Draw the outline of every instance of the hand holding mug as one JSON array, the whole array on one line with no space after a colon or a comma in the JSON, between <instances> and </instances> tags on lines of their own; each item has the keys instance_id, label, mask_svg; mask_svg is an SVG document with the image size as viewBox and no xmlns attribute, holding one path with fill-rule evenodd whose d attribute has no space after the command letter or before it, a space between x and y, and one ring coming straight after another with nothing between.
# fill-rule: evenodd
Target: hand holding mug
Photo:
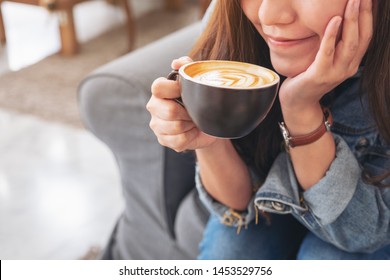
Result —
<instances>
[{"instance_id":1,"label":"hand holding mug","mask_svg":"<svg viewBox=\"0 0 390 280\"><path fill-rule=\"evenodd\" d=\"M199 130L190 117L186 109L174 100L181 96L179 83L162 77L154 81L151 88L152 95L146 106L151 115L150 127L157 137L158 141L161 145L169 147L178 152L203 148L211 145L218 140L216 138L205 134ZM178 69L183 65L193 61L187 57L183 57L173 61L172 64L172 69Z\"/></svg>"},{"instance_id":2,"label":"hand holding mug","mask_svg":"<svg viewBox=\"0 0 390 280\"><path fill-rule=\"evenodd\" d=\"M152 115L150 126L157 136L160 143L177 151L204 148L216 142L218 138L229 139L243 137L256 128L267 115L276 97L280 79L275 72L257 65L234 61L210 60L193 62L186 57L172 62L172 69L180 69L169 75L174 81L163 78L157 79L152 86L152 97L147 106Z\"/></svg>"},{"instance_id":3,"label":"hand holding mug","mask_svg":"<svg viewBox=\"0 0 390 280\"><path fill-rule=\"evenodd\" d=\"M266 116L271 108L276 96L280 79L276 73L266 68L257 65L235 61L213 60L200 61L192 62L181 66L179 70L173 72L168 76L179 81L181 93L181 99L176 99L187 111L189 115L197 127L206 134L220 138L229 139L244 137L256 128Z\"/></svg>"}]
</instances>

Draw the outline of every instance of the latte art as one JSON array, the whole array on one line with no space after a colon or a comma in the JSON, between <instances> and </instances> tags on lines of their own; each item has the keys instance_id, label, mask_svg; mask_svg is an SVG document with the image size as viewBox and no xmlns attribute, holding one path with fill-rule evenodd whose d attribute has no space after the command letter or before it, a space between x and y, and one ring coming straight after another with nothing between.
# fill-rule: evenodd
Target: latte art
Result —
<instances>
[{"instance_id":1,"label":"latte art","mask_svg":"<svg viewBox=\"0 0 390 280\"><path fill-rule=\"evenodd\" d=\"M275 80L275 76L269 71L264 68L258 66L245 63L225 61L224 62L218 61L205 61L207 62L194 63L188 67L185 68L185 73L192 78L195 82L211 86L233 88L248 88L261 87L271 83Z\"/></svg>"},{"instance_id":2,"label":"latte art","mask_svg":"<svg viewBox=\"0 0 390 280\"><path fill-rule=\"evenodd\" d=\"M208 71L210 70L202 71L197 73L193 76L196 81L207 84L216 86L239 87L252 87L266 84L268 82L264 78L249 72L241 71L238 69L230 68L226 68L221 70L216 70Z\"/></svg>"},{"instance_id":3,"label":"latte art","mask_svg":"<svg viewBox=\"0 0 390 280\"><path fill-rule=\"evenodd\" d=\"M170 73L167 78L170 80L176 80L180 88L181 99L175 101L182 105L195 125L204 133L216 137L228 139L238 138L246 136L261 123L269 112L276 97L279 86L280 79L278 74L270 69L254 64L236 61L216 60L204 60L191 62L182 66L177 70Z\"/></svg>"}]
</instances>

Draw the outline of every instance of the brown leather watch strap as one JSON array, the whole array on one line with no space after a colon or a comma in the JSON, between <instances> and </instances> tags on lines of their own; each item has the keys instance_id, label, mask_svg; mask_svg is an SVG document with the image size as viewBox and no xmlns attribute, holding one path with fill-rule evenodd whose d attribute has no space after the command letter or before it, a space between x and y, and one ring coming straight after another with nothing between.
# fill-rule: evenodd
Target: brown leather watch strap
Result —
<instances>
[{"instance_id":1,"label":"brown leather watch strap","mask_svg":"<svg viewBox=\"0 0 390 280\"><path fill-rule=\"evenodd\" d=\"M280 123L280 128L285 141L286 147L289 148L310 144L316 141L322 137L326 132L330 130L330 128L333 123L333 119L330 110L327 108L323 108L324 118L324 120L319 127L315 130L305 135L291 136L287 128L283 122Z\"/></svg>"}]
</instances>

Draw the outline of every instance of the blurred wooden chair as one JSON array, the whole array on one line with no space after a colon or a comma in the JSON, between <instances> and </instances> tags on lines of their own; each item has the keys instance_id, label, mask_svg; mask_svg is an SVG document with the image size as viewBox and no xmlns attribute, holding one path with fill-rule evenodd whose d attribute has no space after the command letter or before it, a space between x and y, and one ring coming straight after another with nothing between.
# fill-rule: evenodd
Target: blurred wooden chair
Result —
<instances>
[{"instance_id":1,"label":"blurred wooden chair","mask_svg":"<svg viewBox=\"0 0 390 280\"><path fill-rule=\"evenodd\" d=\"M91 0L0 0L0 44L6 44L6 36L1 7L1 3L6 1L11 2L39 6L47 9L50 11L57 12L59 16L59 27L61 42L61 53L65 55L71 55L76 54L79 50L79 44L77 40L76 32L73 13L73 9L76 5ZM120 6L124 11L126 18L126 23L125 21L128 39L128 51L132 50L135 38L135 27L131 5L130 5L128 0L106 0L109 4ZM179 10L184 4L183 0L165 0L167 8L174 10ZM201 18L212 0L198 0L199 4L200 16Z\"/></svg>"},{"instance_id":2,"label":"blurred wooden chair","mask_svg":"<svg viewBox=\"0 0 390 280\"><path fill-rule=\"evenodd\" d=\"M212 0L198 0L199 2L199 4L200 14L202 18L203 16L206 11Z\"/></svg>"},{"instance_id":3,"label":"blurred wooden chair","mask_svg":"<svg viewBox=\"0 0 390 280\"><path fill-rule=\"evenodd\" d=\"M79 45L77 39L74 21L73 10L74 6L83 2L90 1L88 0L0 0L0 44L6 44L6 37L3 19L1 11L1 3L6 1L44 7L50 11L57 12L59 16L59 27L61 42L61 53L65 55L72 55L77 53L79 49ZM134 23L131 6L127 0L106 0L108 3L119 6L123 9L126 16L126 23L125 23L128 35L129 49L130 51L132 49L134 42Z\"/></svg>"},{"instance_id":4,"label":"blurred wooden chair","mask_svg":"<svg viewBox=\"0 0 390 280\"><path fill-rule=\"evenodd\" d=\"M183 0L165 0L166 2L166 6L170 9L175 10L179 10L183 6L184 2ZM200 18L203 16L208 7L212 0L198 0L199 6L199 11Z\"/></svg>"},{"instance_id":5,"label":"blurred wooden chair","mask_svg":"<svg viewBox=\"0 0 390 280\"><path fill-rule=\"evenodd\" d=\"M1 0L0 1L0 45L2 45L6 43L5 30L4 23L2 15L1 6Z\"/></svg>"}]
</instances>

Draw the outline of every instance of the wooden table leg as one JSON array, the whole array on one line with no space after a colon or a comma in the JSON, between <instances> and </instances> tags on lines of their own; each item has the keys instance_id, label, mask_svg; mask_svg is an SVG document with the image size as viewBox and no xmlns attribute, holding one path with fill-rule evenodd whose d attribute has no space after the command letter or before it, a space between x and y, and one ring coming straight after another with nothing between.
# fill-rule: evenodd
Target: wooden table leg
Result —
<instances>
[{"instance_id":1,"label":"wooden table leg","mask_svg":"<svg viewBox=\"0 0 390 280\"><path fill-rule=\"evenodd\" d=\"M128 36L128 43L129 51L133 50L135 41L135 21L133 15L132 8L128 1L126 0L121 0L122 7L126 16L126 28Z\"/></svg>"},{"instance_id":2,"label":"wooden table leg","mask_svg":"<svg viewBox=\"0 0 390 280\"><path fill-rule=\"evenodd\" d=\"M133 50L135 41L135 21L133 15L131 4L129 4L128 0L106 0L109 4L117 5L122 8L125 15L126 19L125 25L128 39L128 51L129 51Z\"/></svg>"},{"instance_id":3,"label":"wooden table leg","mask_svg":"<svg viewBox=\"0 0 390 280\"><path fill-rule=\"evenodd\" d=\"M203 16L211 2L211 0L198 0L199 3L200 15L202 18Z\"/></svg>"},{"instance_id":4,"label":"wooden table leg","mask_svg":"<svg viewBox=\"0 0 390 280\"><path fill-rule=\"evenodd\" d=\"M1 0L0 2L0 44L2 44L2 45L6 43L6 37L4 23L2 14L1 5Z\"/></svg>"},{"instance_id":5,"label":"wooden table leg","mask_svg":"<svg viewBox=\"0 0 390 280\"><path fill-rule=\"evenodd\" d=\"M73 14L73 8L67 8L69 9L60 10L59 13L60 18L59 23L59 27L62 47L61 45L61 53L65 55L73 55L77 53L79 48L76 33Z\"/></svg>"},{"instance_id":6,"label":"wooden table leg","mask_svg":"<svg viewBox=\"0 0 390 280\"><path fill-rule=\"evenodd\" d=\"M183 4L183 0L166 0L165 3L166 3L166 7L171 10L180 10L182 8Z\"/></svg>"}]
</instances>

